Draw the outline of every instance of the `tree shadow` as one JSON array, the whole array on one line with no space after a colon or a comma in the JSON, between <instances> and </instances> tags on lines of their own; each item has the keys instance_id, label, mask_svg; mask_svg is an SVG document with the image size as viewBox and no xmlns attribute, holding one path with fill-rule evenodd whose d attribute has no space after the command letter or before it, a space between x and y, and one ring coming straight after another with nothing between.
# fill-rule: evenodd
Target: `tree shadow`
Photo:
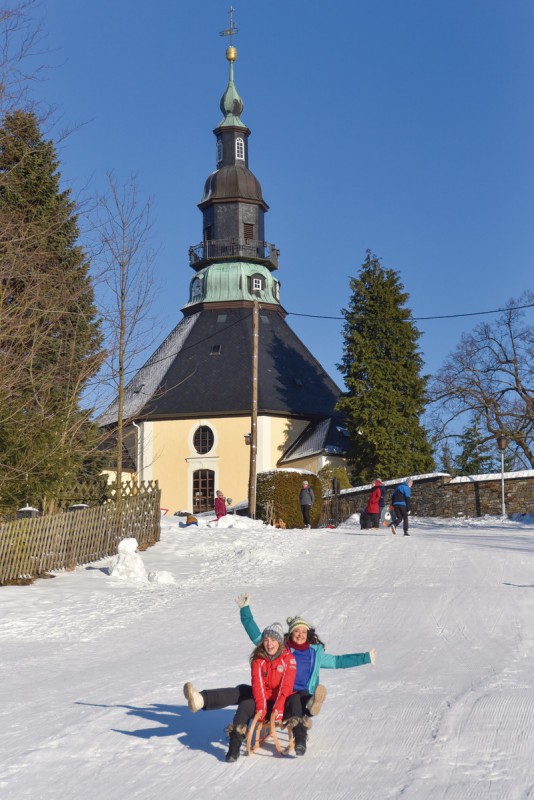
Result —
<instances>
[{"instance_id":1,"label":"tree shadow","mask_svg":"<svg viewBox=\"0 0 534 800\"><path fill-rule=\"evenodd\" d=\"M122 704L99 704L76 701L76 704L95 708L124 708L127 715L155 724L149 727L140 727L134 730L126 730L115 728L110 729L117 733L142 739L150 739L154 737L177 737L180 743L189 749L202 751L214 756L220 761L224 761L227 747L227 742L224 728L233 720L234 709L224 709L207 712L201 711L194 714L190 712L187 706L178 706L155 703L144 707Z\"/></svg>"}]
</instances>

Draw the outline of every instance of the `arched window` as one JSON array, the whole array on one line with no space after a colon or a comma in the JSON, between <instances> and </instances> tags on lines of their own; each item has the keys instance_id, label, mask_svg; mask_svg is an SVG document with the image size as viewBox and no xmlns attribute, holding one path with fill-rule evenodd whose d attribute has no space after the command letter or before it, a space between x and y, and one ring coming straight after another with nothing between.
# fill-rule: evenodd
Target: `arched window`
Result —
<instances>
[{"instance_id":1,"label":"arched window","mask_svg":"<svg viewBox=\"0 0 534 800\"><path fill-rule=\"evenodd\" d=\"M197 277L193 279L191 286L191 302L196 302L202 299L202 283L201 279Z\"/></svg>"},{"instance_id":2,"label":"arched window","mask_svg":"<svg viewBox=\"0 0 534 800\"><path fill-rule=\"evenodd\" d=\"M214 437L213 432L209 426L199 426L194 433L193 444L196 451L200 454L206 454L212 449L214 442Z\"/></svg>"},{"instance_id":3,"label":"arched window","mask_svg":"<svg viewBox=\"0 0 534 800\"><path fill-rule=\"evenodd\" d=\"M193 513L198 513L213 510L214 502L214 479L215 473L211 470L202 469L204 470L196 470L193 474L193 497L192 499Z\"/></svg>"},{"instance_id":4,"label":"arched window","mask_svg":"<svg viewBox=\"0 0 534 800\"><path fill-rule=\"evenodd\" d=\"M216 164L218 168L221 164L223 160L223 146L222 141L220 137L217 137L216 146Z\"/></svg>"},{"instance_id":5,"label":"arched window","mask_svg":"<svg viewBox=\"0 0 534 800\"><path fill-rule=\"evenodd\" d=\"M241 160L245 160L245 147L243 138L239 137L236 140L236 159Z\"/></svg>"}]
</instances>

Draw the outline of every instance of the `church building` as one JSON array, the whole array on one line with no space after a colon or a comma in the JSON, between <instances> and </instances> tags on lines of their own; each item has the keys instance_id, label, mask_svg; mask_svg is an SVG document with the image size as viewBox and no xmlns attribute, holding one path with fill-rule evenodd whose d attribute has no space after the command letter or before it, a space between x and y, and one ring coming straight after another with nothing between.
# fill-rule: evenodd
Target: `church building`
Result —
<instances>
[{"instance_id":1,"label":"church building","mask_svg":"<svg viewBox=\"0 0 534 800\"><path fill-rule=\"evenodd\" d=\"M291 467L316 472L327 464L343 465L348 433L334 410L341 390L286 323L278 275L279 250L266 240L265 215L268 210L260 183L249 168L249 130L241 119L244 106L234 82L235 47L229 46L225 55L229 63L229 81L220 102L223 117L215 131L215 169L207 178L199 208L202 214L201 242L189 249L189 263L192 273L182 319L126 387L124 408L125 442L131 478L139 480L158 480L162 493L162 504L171 514L177 511L201 512L213 509L214 493L219 489L236 504L248 500L251 426L253 402L253 359L257 356L257 378L254 382L256 461L257 472ZM100 426L111 431L117 426L118 403L116 399L98 419ZM258 327L253 326L255 308Z\"/></svg>"}]
</instances>

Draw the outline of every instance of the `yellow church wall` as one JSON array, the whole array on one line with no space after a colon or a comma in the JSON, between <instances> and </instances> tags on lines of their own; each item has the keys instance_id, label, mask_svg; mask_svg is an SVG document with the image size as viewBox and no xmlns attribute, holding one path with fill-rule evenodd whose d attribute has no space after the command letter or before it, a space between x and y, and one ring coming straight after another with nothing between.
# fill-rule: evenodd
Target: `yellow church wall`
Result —
<instances>
[{"instance_id":1,"label":"yellow church wall","mask_svg":"<svg viewBox=\"0 0 534 800\"><path fill-rule=\"evenodd\" d=\"M205 469L214 471L215 490L221 489L235 504L247 500L250 463L250 448L245 442L245 435L250 433L250 416L209 419L205 418L141 422L137 430L137 460L139 465L138 480L157 480L162 493L161 506L171 514L177 511L193 511L193 472ZM257 472L275 469L284 449L297 438L308 424L307 420L293 420L283 417L258 416L257 433L258 440L257 459ZM213 431L214 441L212 449L206 454L197 454L193 442L193 436L198 427L203 425L208 426Z\"/></svg>"}]
</instances>

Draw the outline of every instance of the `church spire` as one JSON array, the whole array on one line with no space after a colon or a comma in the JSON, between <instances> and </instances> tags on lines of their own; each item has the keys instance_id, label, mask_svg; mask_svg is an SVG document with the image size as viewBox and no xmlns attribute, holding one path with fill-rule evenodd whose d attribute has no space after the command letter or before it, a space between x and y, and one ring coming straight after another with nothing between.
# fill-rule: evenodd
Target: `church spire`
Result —
<instances>
[{"instance_id":1,"label":"church spire","mask_svg":"<svg viewBox=\"0 0 534 800\"><path fill-rule=\"evenodd\" d=\"M241 120L244 105L234 82L234 64L238 52L231 42L231 37L238 32L233 19L233 7L230 7L230 27L220 35L230 37L230 43L226 51L226 58L229 63L229 80L220 102L223 118L214 132L216 139L216 168L206 179L199 207L202 213L202 241L189 249L189 262L196 274L190 285L190 301L185 308L198 311L199 304L249 302L259 298L268 305L280 308L279 282L272 274L278 267L278 251L275 245L265 241L264 216L268 209L258 180L249 168L249 152L248 139L251 132Z\"/></svg>"},{"instance_id":2,"label":"church spire","mask_svg":"<svg viewBox=\"0 0 534 800\"><path fill-rule=\"evenodd\" d=\"M240 115L243 111L244 105L235 85L234 80L234 71L233 66L237 56L237 49L233 46L228 46L226 53L226 57L229 62L229 79L227 87L220 101L220 109L224 116L219 128L223 127L232 126L246 128L240 119Z\"/></svg>"}]
</instances>

